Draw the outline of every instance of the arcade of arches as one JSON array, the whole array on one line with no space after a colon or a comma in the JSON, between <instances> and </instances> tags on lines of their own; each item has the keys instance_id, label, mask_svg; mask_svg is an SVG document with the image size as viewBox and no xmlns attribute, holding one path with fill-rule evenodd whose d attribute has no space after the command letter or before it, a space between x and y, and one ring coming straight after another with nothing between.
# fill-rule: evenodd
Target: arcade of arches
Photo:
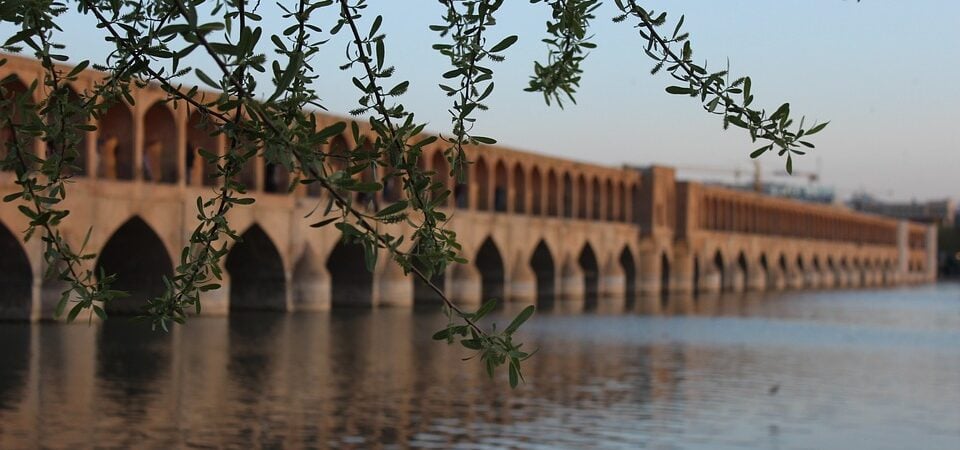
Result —
<instances>
[{"instance_id":1,"label":"arcade of arches","mask_svg":"<svg viewBox=\"0 0 960 450\"><path fill-rule=\"evenodd\" d=\"M606 167L493 146L467 149L470 164L463 183L455 184L439 144L426 146L419 164L452 190L445 206L469 264L453 266L431 280L457 302L474 305L487 298L546 306L569 305L591 308L611 298L632 302L653 297L657 309L669 309L674 297L785 289L878 286L934 280L935 230L923 225L857 213L839 207L811 204L678 180L670 167ZM81 240L92 225L89 248L101 255L93 264L120 275L121 285L134 295L111 307L114 313L130 312L161 288L160 278L172 274L179 252L196 223L194 201L216 183L199 150L223 154L226 145L215 124L188 108L166 104L162 90L149 86L133 91L134 105L114 104L92 124L98 128L86 135L67 206L73 212L61 229L70 241ZM381 254L372 273L365 268L362 249L342 241L334 229L314 229L302 218L325 201L324 194L300 184L289 190L291 173L256 158L241 176L257 203L230 211L232 227L244 232L224 260L222 289L204 293L203 313L226 314L232 309L318 310L332 307L435 304L439 299L425 283L414 280ZM0 319L50 319L60 288L43 277L42 249L35 239L24 243L19 232L27 226L15 205L0 206L0 284L7 294L0 301ZM17 77L15 89L25 90L39 72L34 61L13 57L0 70L0 78ZM364 146L347 134L333 138L322 150L335 155ZM387 189L368 205L387 205L403 196L395 179L386 179ZM84 70L71 87L77 94L91 89L99 74ZM9 174L0 173L0 195L16 190ZM403 223L385 228L392 235L409 234ZM317 125L323 127L340 118L318 114ZM36 141L35 152L53 151L44 141ZM362 136L372 136L371 130L361 127Z\"/></svg>"}]
</instances>

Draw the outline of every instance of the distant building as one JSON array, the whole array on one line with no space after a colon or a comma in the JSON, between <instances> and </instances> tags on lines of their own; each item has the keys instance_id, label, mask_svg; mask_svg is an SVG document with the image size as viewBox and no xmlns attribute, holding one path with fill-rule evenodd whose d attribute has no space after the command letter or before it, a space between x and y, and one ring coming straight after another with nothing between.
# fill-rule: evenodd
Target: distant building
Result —
<instances>
[{"instance_id":1,"label":"distant building","mask_svg":"<svg viewBox=\"0 0 960 450\"><path fill-rule=\"evenodd\" d=\"M947 228L953 228L956 223L956 203L952 200L943 200L920 202L887 202L876 199L868 195L857 195L849 203L850 207L859 211L914 221L937 225Z\"/></svg>"}]
</instances>

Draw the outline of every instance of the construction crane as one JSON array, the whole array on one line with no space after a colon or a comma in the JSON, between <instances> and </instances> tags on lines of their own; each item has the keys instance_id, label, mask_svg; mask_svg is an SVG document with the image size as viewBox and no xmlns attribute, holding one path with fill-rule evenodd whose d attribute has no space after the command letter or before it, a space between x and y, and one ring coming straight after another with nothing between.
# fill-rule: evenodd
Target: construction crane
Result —
<instances>
[{"instance_id":1,"label":"construction crane","mask_svg":"<svg viewBox=\"0 0 960 450\"><path fill-rule=\"evenodd\" d=\"M764 180L768 177L805 177L811 186L816 184L820 181L821 161L818 157L816 163L816 169L813 171L794 170L792 174L787 173L784 169L768 172L764 172L758 160L753 160L752 179L752 186L754 191L762 193ZM712 166L678 165L674 168L680 170L701 173L710 173L728 175L733 175L735 184L740 184L742 176L746 175L749 172L739 167L731 168Z\"/></svg>"}]
</instances>

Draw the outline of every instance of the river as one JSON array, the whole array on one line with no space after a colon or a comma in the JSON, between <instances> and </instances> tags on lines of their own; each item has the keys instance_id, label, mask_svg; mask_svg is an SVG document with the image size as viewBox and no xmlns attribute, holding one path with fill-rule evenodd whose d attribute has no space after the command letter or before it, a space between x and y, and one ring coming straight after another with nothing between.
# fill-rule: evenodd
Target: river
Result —
<instances>
[{"instance_id":1,"label":"river","mask_svg":"<svg viewBox=\"0 0 960 450\"><path fill-rule=\"evenodd\" d=\"M504 372L491 381L465 350L429 340L445 319L438 311L385 309L336 311L310 314L236 313L227 318L198 318L166 335L148 332L143 325L116 318L101 324L0 324L0 448L122 448L579 449L692 448L715 449L960 449L960 284L943 284L895 289L820 291L696 300L686 314L649 315L636 312L639 306L612 304L587 312L540 312L524 326L518 339L539 352L525 364L526 383L510 391Z\"/></svg>"}]
</instances>

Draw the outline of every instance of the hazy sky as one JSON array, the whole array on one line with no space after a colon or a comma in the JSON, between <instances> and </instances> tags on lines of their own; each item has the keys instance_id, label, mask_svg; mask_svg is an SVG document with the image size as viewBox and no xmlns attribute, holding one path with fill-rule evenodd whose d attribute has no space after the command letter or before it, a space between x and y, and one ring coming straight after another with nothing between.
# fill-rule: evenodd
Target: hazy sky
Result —
<instances>
[{"instance_id":1,"label":"hazy sky","mask_svg":"<svg viewBox=\"0 0 960 450\"><path fill-rule=\"evenodd\" d=\"M823 183L844 196L864 189L882 198L913 199L960 197L960 114L955 109L960 102L960 2L953 0L925 0L916 2L820 0L748 0L706 1L643 1L650 9L668 8L673 20L685 13L685 27L691 34L695 59L718 69L729 58L734 75L751 75L756 99L754 105L773 109L786 100L795 115L806 115L809 120L831 120L831 125L814 139L818 149L795 161L795 171L820 171ZM507 0L491 39L518 33L522 39L507 52L508 61L495 65L497 89L489 101L490 111L478 115L477 133L492 136L510 147L611 165L656 163L680 166L752 171L748 153L756 147L742 131L722 131L720 118L706 114L695 100L665 94L664 87L671 83L666 74L650 76L651 63L641 50L641 40L628 23L611 23L615 8L611 0L599 10L593 29L598 47L588 58L577 104L562 110L544 105L541 95L523 92L534 60L543 58L546 50L540 42L548 9L524 0ZM402 101L433 131L448 131L450 101L437 86L446 61L429 46L440 39L426 27L438 21L443 8L433 0L371 0L365 24L378 12L385 16L383 29L387 34L387 60L397 67L397 76L411 81L411 89ZM348 79L357 73L339 71L346 35L330 41L316 67L321 70L321 92L328 110L342 114L355 106L359 95ZM77 58L104 58L109 47L87 19L70 16L60 41L68 44L68 53ZM768 179L806 184L803 178L786 179L772 175L783 167L781 160L772 155L761 160ZM282 30L274 4L262 3L266 32ZM707 172L683 171L686 178L716 177ZM0 25L0 37L10 36L11 29ZM330 17L320 20L325 30L335 19Z\"/></svg>"}]
</instances>

